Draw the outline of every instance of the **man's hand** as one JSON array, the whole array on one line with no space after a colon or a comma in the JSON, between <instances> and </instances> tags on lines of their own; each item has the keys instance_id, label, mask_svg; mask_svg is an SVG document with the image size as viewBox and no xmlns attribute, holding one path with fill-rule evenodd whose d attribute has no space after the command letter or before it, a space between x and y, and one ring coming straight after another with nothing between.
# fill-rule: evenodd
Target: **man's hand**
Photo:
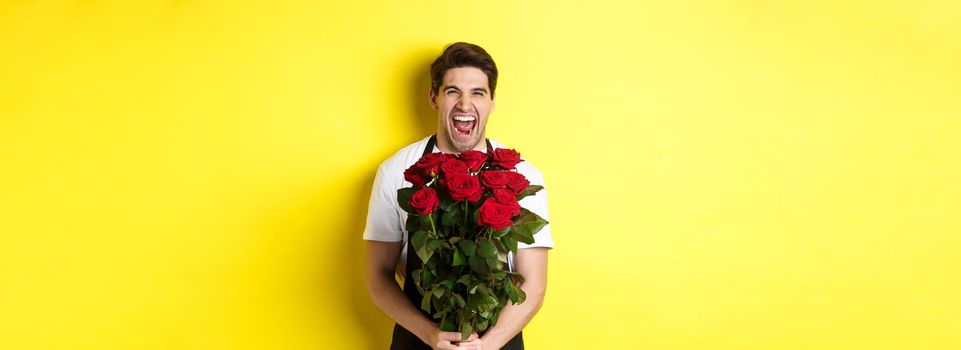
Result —
<instances>
[{"instance_id":1,"label":"man's hand","mask_svg":"<svg viewBox=\"0 0 961 350\"><path fill-rule=\"evenodd\" d=\"M485 350L482 339L478 335L475 331L467 340L456 342L457 348L455 349L472 350ZM456 333L459 340L460 338L460 333Z\"/></svg>"},{"instance_id":2,"label":"man's hand","mask_svg":"<svg viewBox=\"0 0 961 350\"><path fill-rule=\"evenodd\" d=\"M437 331L431 333L429 336L430 341L429 345L434 349L482 349L478 347L473 347L474 341L479 341L477 333L473 333L467 340L461 342L461 333L457 332L451 332ZM462 345L468 342L468 348Z\"/></svg>"},{"instance_id":3,"label":"man's hand","mask_svg":"<svg viewBox=\"0 0 961 350\"><path fill-rule=\"evenodd\" d=\"M429 334L429 345L434 349L461 349L457 346L456 342L461 339L461 334L458 332L452 332L436 331Z\"/></svg>"}]
</instances>

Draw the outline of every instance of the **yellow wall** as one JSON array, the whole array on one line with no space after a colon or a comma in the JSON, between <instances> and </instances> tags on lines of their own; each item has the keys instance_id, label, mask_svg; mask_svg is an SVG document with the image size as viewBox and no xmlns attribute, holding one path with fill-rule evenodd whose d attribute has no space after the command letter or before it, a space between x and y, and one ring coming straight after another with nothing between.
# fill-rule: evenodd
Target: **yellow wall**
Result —
<instances>
[{"instance_id":1,"label":"yellow wall","mask_svg":"<svg viewBox=\"0 0 961 350\"><path fill-rule=\"evenodd\" d=\"M518 149L546 174L554 235L547 303L524 334L530 349L961 349L961 6L955 1L632 1L588 1L565 7L552 2L264 1L258 3L183 1L3 1L0 10L0 349L383 349L392 323L367 301L361 277L363 221L375 166L396 150L428 134L434 123L425 100L427 65L445 43L461 40L479 43L493 53L502 73L488 135Z\"/></svg>"}]
</instances>

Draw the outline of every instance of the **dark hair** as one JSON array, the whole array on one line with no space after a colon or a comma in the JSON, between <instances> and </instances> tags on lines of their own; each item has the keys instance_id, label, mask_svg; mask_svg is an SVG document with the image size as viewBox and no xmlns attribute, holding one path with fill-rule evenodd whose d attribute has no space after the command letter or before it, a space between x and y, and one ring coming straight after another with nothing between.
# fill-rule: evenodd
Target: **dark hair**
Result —
<instances>
[{"instance_id":1,"label":"dark hair","mask_svg":"<svg viewBox=\"0 0 961 350\"><path fill-rule=\"evenodd\" d=\"M481 70L487 75L488 81L488 87L493 98L498 72L493 59L484 49L477 45L464 42L455 42L447 45L440 56L431 64L431 89L436 95L445 75L446 71L452 68L465 67L473 67Z\"/></svg>"}]
</instances>

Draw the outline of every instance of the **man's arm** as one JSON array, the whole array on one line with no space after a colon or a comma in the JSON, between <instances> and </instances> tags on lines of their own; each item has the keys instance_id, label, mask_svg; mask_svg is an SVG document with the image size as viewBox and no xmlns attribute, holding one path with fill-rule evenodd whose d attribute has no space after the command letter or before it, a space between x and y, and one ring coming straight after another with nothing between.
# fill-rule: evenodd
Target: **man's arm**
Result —
<instances>
[{"instance_id":1,"label":"man's arm","mask_svg":"<svg viewBox=\"0 0 961 350\"><path fill-rule=\"evenodd\" d=\"M384 242L367 240L366 273L366 282L369 295L375 305L396 322L406 329L410 331L425 343L436 349L455 349L456 347L451 341L460 341L460 332L442 332L438 326L415 308L400 288L394 278L395 267L403 247L403 242Z\"/></svg>"},{"instance_id":2,"label":"man's arm","mask_svg":"<svg viewBox=\"0 0 961 350\"><path fill-rule=\"evenodd\" d=\"M547 262L548 248L527 248L518 250L514 260L518 272L526 279L520 287L526 294L526 299L523 303L515 305L508 301L508 303L501 312L495 326L489 329L481 339L485 348L500 349L525 327L542 306L546 290L547 268Z\"/></svg>"}]
</instances>

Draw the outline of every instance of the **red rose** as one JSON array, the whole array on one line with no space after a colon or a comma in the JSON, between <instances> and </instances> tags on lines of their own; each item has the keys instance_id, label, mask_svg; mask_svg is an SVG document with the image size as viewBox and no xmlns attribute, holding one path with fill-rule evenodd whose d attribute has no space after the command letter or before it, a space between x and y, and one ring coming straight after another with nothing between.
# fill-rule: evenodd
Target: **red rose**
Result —
<instances>
[{"instance_id":1,"label":"red rose","mask_svg":"<svg viewBox=\"0 0 961 350\"><path fill-rule=\"evenodd\" d=\"M445 183L453 200L458 201L468 200L472 202L478 201L481 197L483 193L478 178L474 176L464 173L466 174L456 174L447 178L446 179Z\"/></svg>"},{"instance_id":2,"label":"red rose","mask_svg":"<svg viewBox=\"0 0 961 350\"><path fill-rule=\"evenodd\" d=\"M423 170L414 166L412 166L404 171L404 176L405 180L411 183L417 187L422 187L428 183L430 179L424 175Z\"/></svg>"},{"instance_id":3,"label":"red rose","mask_svg":"<svg viewBox=\"0 0 961 350\"><path fill-rule=\"evenodd\" d=\"M492 156L494 165L496 165L502 168L510 170L515 168L516 164L522 161L518 152L513 149L495 149Z\"/></svg>"},{"instance_id":4,"label":"red rose","mask_svg":"<svg viewBox=\"0 0 961 350\"><path fill-rule=\"evenodd\" d=\"M481 226L485 226L495 230L501 230L514 224L510 219L512 216L513 211L510 206L500 203L495 200L489 199L484 201L478 210L478 215L477 224Z\"/></svg>"},{"instance_id":5,"label":"red rose","mask_svg":"<svg viewBox=\"0 0 961 350\"><path fill-rule=\"evenodd\" d=\"M418 211L419 215L424 216L428 216L433 211L439 207L439 199L433 188L426 187L419 190L413 194L408 204L414 209Z\"/></svg>"},{"instance_id":6,"label":"red rose","mask_svg":"<svg viewBox=\"0 0 961 350\"><path fill-rule=\"evenodd\" d=\"M440 170L446 178L456 174L467 174L468 170L468 166L463 162L457 159L453 158L449 158L443 162L440 166Z\"/></svg>"},{"instance_id":7,"label":"red rose","mask_svg":"<svg viewBox=\"0 0 961 350\"><path fill-rule=\"evenodd\" d=\"M511 189L515 194L519 194L525 190L530 184L524 175L516 172L508 172L509 176L507 176L507 188Z\"/></svg>"},{"instance_id":8,"label":"red rose","mask_svg":"<svg viewBox=\"0 0 961 350\"><path fill-rule=\"evenodd\" d=\"M438 169L441 164L448 159L451 155L446 154L442 153L430 153L425 155L416 162L413 166L422 170L425 175L431 176L435 176L439 173Z\"/></svg>"},{"instance_id":9,"label":"red rose","mask_svg":"<svg viewBox=\"0 0 961 350\"><path fill-rule=\"evenodd\" d=\"M486 161L488 157L484 152L473 150L469 150L459 154L458 159L465 163L468 167L469 171L474 172L478 171L483 165Z\"/></svg>"},{"instance_id":10,"label":"red rose","mask_svg":"<svg viewBox=\"0 0 961 350\"><path fill-rule=\"evenodd\" d=\"M499 203L503 204L507 206L511 209L511 217L516 216L521 214L521 208L515 196L514 192L506 189L493 189L493 199Z\"/></svg>"},{"instance_id":11,"label":"red rose","mask_svg":"<svg viewBox=\"0 0 961 350\"><path fill-rule=\"evenodd\" d=\"M500 188L506 188L509 180L509 171L487 171L480 173L480 180L483 185L487 188L491 189Z\"/></svg>"}]
</instances>

